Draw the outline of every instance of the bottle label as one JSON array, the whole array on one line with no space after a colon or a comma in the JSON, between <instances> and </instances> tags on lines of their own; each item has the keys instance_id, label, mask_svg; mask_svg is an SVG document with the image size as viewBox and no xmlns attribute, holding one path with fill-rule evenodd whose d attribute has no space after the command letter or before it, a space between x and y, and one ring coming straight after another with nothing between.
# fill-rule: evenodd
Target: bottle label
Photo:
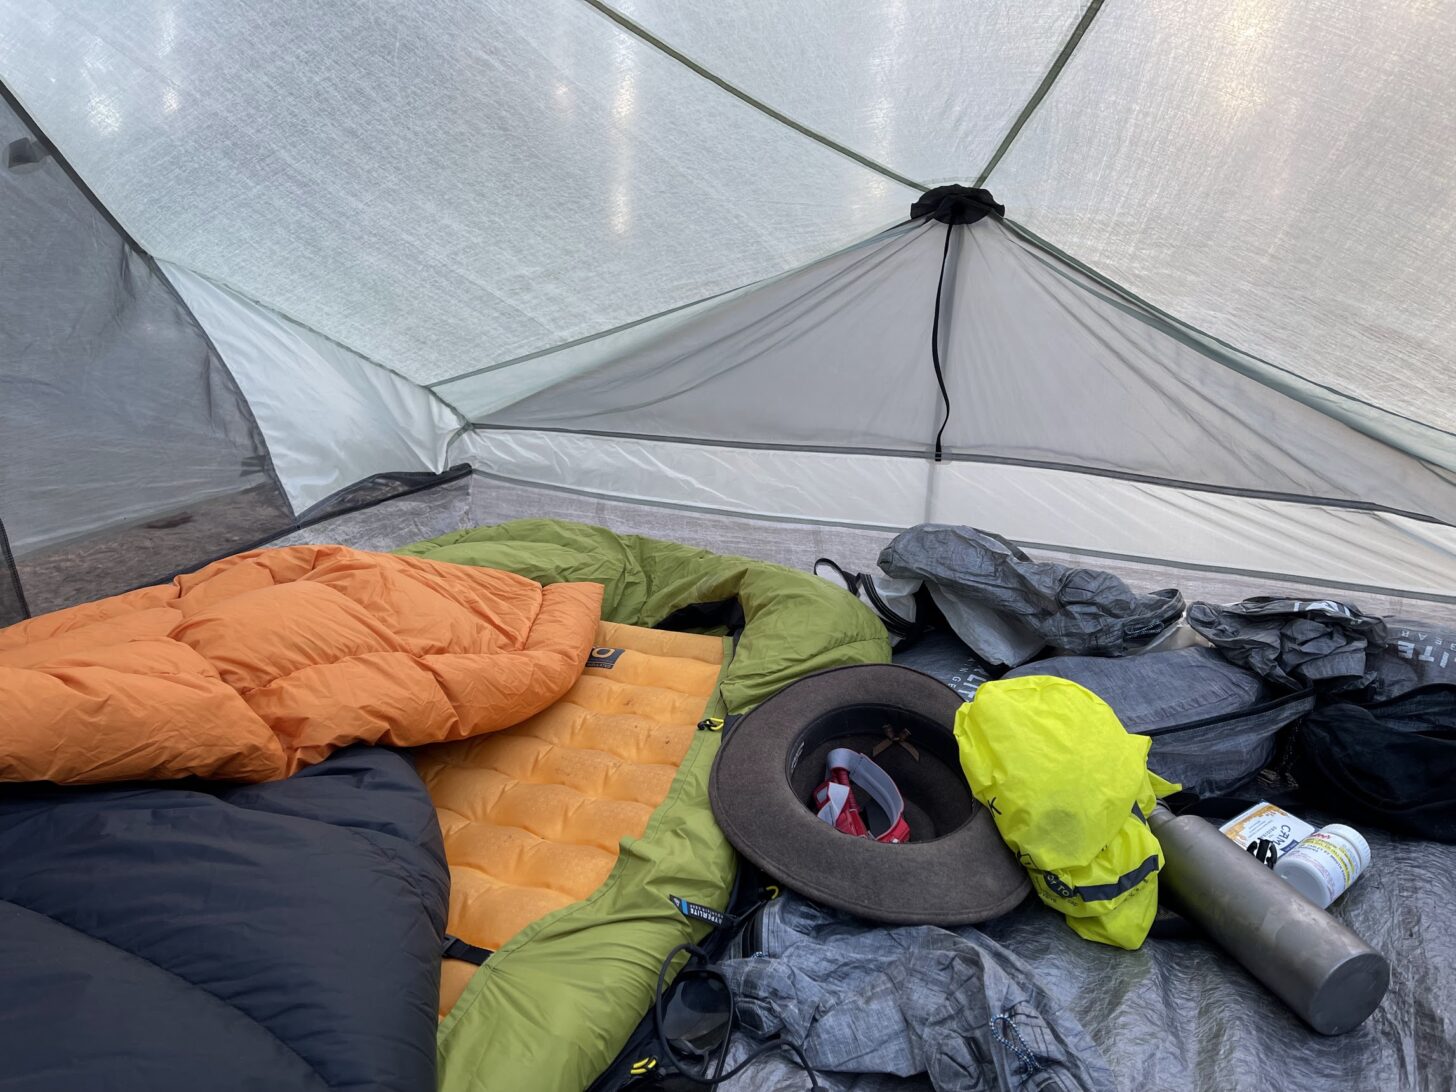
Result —
<instances>
[{"instance_id":1,"label":"bottle label","mask_svg":"<svg viewBox=\"0 0 1456 1092\"><path fill-rule=\"evenodd\" d=\"M1258 804L1223 824L1219 829L1243 848L1262 839L1273 842L1278 858L1286 857L1301 841L1314 833L1316 828L1277 806L1266 802Z\"/></svg>"},{"instance_id":2,"label":"bottle label","mask_svg":"<svg viewBox=\"0 0 1456 1092\"><path fill-rule=\"evenodd\" d=\"M1302 851L1323 855L1337 873L1340 880L1340 891L1352 884L1359 871L1359 861L1347 846L1322 831L1310 836L1301 846Z\"/></svg>"},{"instance_id":3,"label":"bottle label","mask_svg":"<svg viewBox=\"0 0 1456 1092\"><path fill-rule=\"evenodd\" d=\"M1322 890L1323 900L1314 900L1327 906L1347 890L1362 872L1365 862L1357 845L1339 833L1321 830L1309 836L1276 864L1274 873L1293 883L1291 874L1297 872L1314 880Z\"/></svg>"}]
</instances>

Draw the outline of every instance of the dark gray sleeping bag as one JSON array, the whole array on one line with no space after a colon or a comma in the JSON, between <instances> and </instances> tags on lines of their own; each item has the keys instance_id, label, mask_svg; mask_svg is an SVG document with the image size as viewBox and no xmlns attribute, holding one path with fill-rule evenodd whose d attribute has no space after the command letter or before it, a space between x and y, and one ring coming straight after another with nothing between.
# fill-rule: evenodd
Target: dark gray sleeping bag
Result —
<instances>
[{"instance_id":1,"label":"dark gray sleeping bag","mask_svg":"<svg viewBox=\"0 0 1456 1092\"><path fill-rule=\"evenodd\" d=\"M19 1092L434 1092L440 968L449 879L434 806L408 757L380 747L351 747L284 780L255 784L190 782L72 786L12 784L0 788L0 1086Z\"/></svg>"}]
</instances>

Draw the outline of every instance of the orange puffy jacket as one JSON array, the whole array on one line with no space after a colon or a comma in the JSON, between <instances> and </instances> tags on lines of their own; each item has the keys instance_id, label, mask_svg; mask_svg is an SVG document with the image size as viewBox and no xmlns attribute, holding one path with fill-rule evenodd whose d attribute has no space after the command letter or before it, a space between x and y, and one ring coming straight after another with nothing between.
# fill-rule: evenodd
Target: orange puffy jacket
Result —
<instances>
[{"instance_id":1,"label":"orange puffy jacket","mask_svg":"<svg viewBox=\"0 0 1456 1092\"><path fill-rule=\"evenodd\" d=\"M331 546L302 546L252 551L220 561L171 582L56 612L0 630L0 781L90 782L190 776L257 782L283 777L355 742L410 746L476 735L512 726L555 702L579 677L597 627L602 588L588 583L545 586L511 573Z\"/></svg>"}]
</instances>

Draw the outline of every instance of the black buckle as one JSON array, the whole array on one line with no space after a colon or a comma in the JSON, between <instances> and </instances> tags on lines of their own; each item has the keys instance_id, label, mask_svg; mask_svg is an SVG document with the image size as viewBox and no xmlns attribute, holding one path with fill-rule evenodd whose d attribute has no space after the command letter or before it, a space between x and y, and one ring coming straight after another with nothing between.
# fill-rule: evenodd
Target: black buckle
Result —
<instances>
[{"instance_id":1,"label":"black buckle","mask_svg":"<svg viewBox=\"0 0 1456 1092\"><path fill-rule=\"evenodd\" d=\"M469 944L457 937L445 934L442 950L442 957L470 962L478 966L484 963L493 954L491 950Z\"/></svg>"}]
</instances>

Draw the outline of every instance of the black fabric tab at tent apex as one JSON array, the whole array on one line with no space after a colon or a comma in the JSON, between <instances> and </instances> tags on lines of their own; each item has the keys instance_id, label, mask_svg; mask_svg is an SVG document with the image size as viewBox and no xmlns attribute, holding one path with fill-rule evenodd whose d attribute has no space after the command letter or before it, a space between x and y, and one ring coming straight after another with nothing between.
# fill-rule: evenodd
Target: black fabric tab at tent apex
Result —
<instances>
[{"instance_id":1,"label":"black fabric tab at tent apex","mask_svg":"<svg viewBox=\"0 0 1456 1092\"><path fill-rule=\"evenodd\" d=\"M911 206L910 217L916 219L927 216L940 222L951 224L972 224L989 215L1004 219L1005 209L988 190L953 184L937 187L927 191Z\"/></svg>"}]
</instances>

